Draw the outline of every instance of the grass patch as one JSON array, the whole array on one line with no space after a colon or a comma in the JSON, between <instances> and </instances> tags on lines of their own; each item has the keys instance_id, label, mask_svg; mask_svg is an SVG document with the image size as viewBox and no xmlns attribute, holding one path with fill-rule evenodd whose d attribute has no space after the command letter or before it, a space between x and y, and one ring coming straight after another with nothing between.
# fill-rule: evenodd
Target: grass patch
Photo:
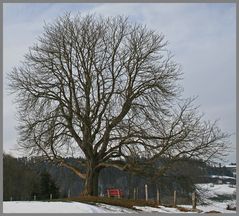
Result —
<instances>
[{"instance_id":1,"label":"grass patch","mask_svg":"<svg viewBox=\"0 0 239 216\"><path fill-rule=\"evenodd\" d=\"M204 212L207 213L222 213L219 211L211 210L213 211Z\"/></svg>"},{"instance_id":2,"label":"grass patch","mask_svg":"<svg viewBox=\"0 0 239 216\"><path fill-rule=\"evenodd\" d=\"M106 197L88 196L82 196L78 197L74 197L62 199L55 199L54 201L79 202L96 205L96 203L100 203L117 206L133 209L135 209L134 206L143 206L158 207L158 205L154 201L136 200L120 198L110 198Z\"/></svg>"},{"instance_id":3,"label":"grass patch","mask_svg":"<svg viewBox=\"0 0 239 216\"><path fill-rule=\"evenodd\" d=\"M175 207L182 212L193 212L198 213L203 212L201 210L197 209L188 208L179 206Z\"/></svg>"},{"instance_id":4,"label":"grass patch","mask_svg":"<svg viewBox=\"0 0 239 216\"><path fill-rule=\"evenodd\" d=\"M193 210L188 208L178 206L176 208L182 212L191 212Z\"/></svg>"}]
</instances>

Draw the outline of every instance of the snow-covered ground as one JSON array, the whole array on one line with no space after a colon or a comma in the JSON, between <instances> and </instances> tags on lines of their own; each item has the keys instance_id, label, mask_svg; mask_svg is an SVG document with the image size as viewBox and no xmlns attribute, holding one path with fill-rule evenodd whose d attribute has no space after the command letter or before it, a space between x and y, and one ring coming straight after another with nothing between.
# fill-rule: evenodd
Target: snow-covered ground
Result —
<instances>
[{"instance_id":1,"label":"snow-covered ground","mask_svg":"<svg viewBox=\"0 0 239 216\"><path fill-rule=\"evenodd\" d=\"M113 206L99 203L95 203L95 205L91 205L83 203L77 202L52 202L30 201L7 201L3 203L3 213L125 213L148 212L176 213L191 213L189 212L183 212L176 208L171 208L163 206L159 206L158 208L155 208L147 206L134 206L135 210L121 207L117 206ZM236 200L231 199L220 202L210 199L222 195L228 195L229 197L236 192L236 188L234 188L227 184L223 184L215 185L212 188L210 184L199 184L198 187L204 191L205 197L207 201L208 205L197 205L197 209L202 213L213 211L216 211L224 213L236 213L236 211L226 210L228 204L234 203L235 206ZM192 206L188 205L179 205L188 209L192 209Z\"/></svg>"},{"instance_id":2,"label":"snow-covered ground","mask_svg":"<svg viewBox=\"0 0 239 216\"><path fill-rule=\"evenodd\" d=\"M149 212L174 213L191 213L189 212L183 212L175 208L172 208L161 206L157 208L146 206L134 206L138 211L117 206L113 206L104 204L100 204L92 205L76 202L51 202L29 201L14 201L10 202L3 202L3 213L126 213ZM201 213L212 211L218 211L224 213L237 213L234 211L226 210L226 203L213 203L212 205L204 206L197 206L197 209L201 210ZM191 209L191 206L187 205L181 205L186 208Z\"/></svg>"},{"instance_id":3,"label":"snow-covered ground","mask_svg":"<svg viewBox=\"0 0 239 216\"><path fill-rule=\"evenodd\" d=\"M162 206L160 206L157 208L146 206L135 206L135 208L144 212L150 212L148 213L152 212L151 213L155 212L168 213L184 213L175 208L171 208Z\"/></svg>"},{"instance_id":4,"label":"snow-covered ground","mask_svg":"<svg viewBox=\"0 0 239 216\"><path fill-rule=\"evenodd\" d=\"M122 207L118 206L114 206L100 203L95 204L100 207L105 209L106 210L111 213L135 213L138 212L132 209Z\"/></svg>"},{"instance_id":5,"label":"snow-covered ground","mask_svg":"<svg viewBox=\"0 0 239 216\"><path fill-rule=\"evenodd\" d=\"M168 208L163 206L159 206L159 208L155 208L147 206L141 207L143 206L135 206L135 207L138 211L117 206L113 206L104 204L96 204L97 206L85 204L77 202L54 202L26 201L13 201L11 202L3 202L3 213L135 213L143 211L144 212L151 212L174 213L180 213L179 209L173 208Z\"/></svg>"},{"instance_id":6,"label":"snow-covered ground","mask_svg":"<svg viewBox=\"0 0 239 216\"><path fill-rule=\"evenodd\" d=\"M111 212L106 209L92 205L76 202L51 202L31 201L11 201L7 202L3 202L3 213L106 213Z\"/></svg>"},{"instance_id":7,"label":"snow-covered ground","mask_svg":"<svg viewBox=\"0 0 239 216\"><path fill-rule=\"evenodd\" d=\"M228 184L197 184L197 187L202 190L206 197L205 198L211 199L209 198L217 197L219 195L233 195L233 193L236 193L236 186L234 187Z\"/></svg>"},{"instance_id":8,"label":"snow-covered ground","mask_svg":"<svg viewBox=\"0 0 239 216\"><path fill-rule=\"evenodd\" d=\"M199 205L196 207L204 212L214 211L218 211L224 213L236 213L236 211L228 210L227 209L227 205L231 205L236 206L236 202L235 198L236 192L236 185L233 186L228 184L197 184L198 189L199 189L203 192L204 198L204 202L208 203L208 205ZM215 201L215 198L221 197L219 196L224 196L225 200L219 201ZM190 206L185 206L185 205L182 207L186 207L191 208Z\"/></svg>"},{"instance_id":9,"label":"snow-covered ground","mask_svg":"<svg viewBox=\"0 0 239 216\"><path fill-rule=\"evenodd\" d=\"M223 203L216 202L212 203L208 205L201 205L197 206L197 209L201 211L201 213L205 213L213 211L215 211L223 213L236 213L236 211L231 210L227 210L226 207L227 207L227 203ZM191 209L193 207L189 205L181 205L179 206Z\"/></svg>"}]
</instances>

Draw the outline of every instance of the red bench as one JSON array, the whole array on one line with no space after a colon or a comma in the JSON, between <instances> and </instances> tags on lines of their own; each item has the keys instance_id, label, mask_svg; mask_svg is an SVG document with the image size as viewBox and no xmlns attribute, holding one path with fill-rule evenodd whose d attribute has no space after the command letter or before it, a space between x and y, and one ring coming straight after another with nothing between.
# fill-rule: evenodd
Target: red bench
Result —
<instances>
[{"instance_id":1,"label":"red bench","mask_svg":"<svg viewBox=\"0 0 239 216\"><path fill-rule=\"evenodd\" d=\"M107 189L107 196L110 197L116 197L120 198L123 197L123 193L121 189L117 189L113 188L111 189Z\"/></svg>"}]
</instances>

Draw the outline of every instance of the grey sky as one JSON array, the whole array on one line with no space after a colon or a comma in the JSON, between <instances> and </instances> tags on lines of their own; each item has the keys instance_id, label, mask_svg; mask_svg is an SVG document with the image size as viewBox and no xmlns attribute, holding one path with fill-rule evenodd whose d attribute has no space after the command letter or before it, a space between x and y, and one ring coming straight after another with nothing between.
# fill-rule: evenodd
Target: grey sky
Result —
<instances>
[{"instance_id":1,"label":"grey sky","mask_svg":"<svg viewBox=\"0 0 239 216\"><path fill-rule=\"evenodd\" d=\"M6 90L7 84L5 76L13 67L18 65L30 46L34 43L43 30L44 21L51 22L58 16L67 11L74 13L80 12L85 13L91 12L107 16L113 16L119 14L128 16L130 20L145 24L150 28L164 34L169 43L168 47L172 52L176 61L181 65L184 73L182 83L185 97L194 96L198 96L197 104L201 106L200 110L205 114L205 118L212 121L219 119L218 123L221 128L229 133L236 133L236 9L235 4L211 4L168 4L145 4L84 4L80 3L76 4L70 4L63 3L59 4L4 4L4 39L3 43L4 47L4 91L3 124L4 144L3 148L5 152L10 152L14 155L20 155L13 150L16 146L17 133L15 129L17 123L15 117L16 112L15 105L12 103L13 97L8 95ZM236 162L236 135L231 136L231 146L232 152L228 158L229 162Z\"/></svg>"}]
</instances>

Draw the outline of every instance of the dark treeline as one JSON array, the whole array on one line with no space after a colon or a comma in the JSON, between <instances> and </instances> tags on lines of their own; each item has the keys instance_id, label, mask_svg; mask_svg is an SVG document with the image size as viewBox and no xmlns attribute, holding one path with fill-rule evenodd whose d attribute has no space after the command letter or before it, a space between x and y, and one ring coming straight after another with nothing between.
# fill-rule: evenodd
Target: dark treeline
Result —
<instances>
[{"instance_id":1,"label":"dark treeline","mask_svg":"<svg viewBox=\"0 0 239 216\"><path fill-rule=\"evenodd\" d=\"M35 195L37 199L49 199L51 193L53 199L71 196L72 197L79 196L83 189L84 182L77 176L69 170L63 167L55 165L45 161L42 161L41 158L15 158L9 155L4 155L3 160L3 174L4 178L3 185L3 195L4 200L10 200L12 196L12 200L33 200ZM106 195L107 188L118 188L122 189L126 198L133 198L144 199L144 187L146 183L148 186L149 198L153 200L156 196L156 189L159 187L161 199L171 196L175 189L180 196L190 200L191 192L195 190L195 183L201 183L206 180L201 176L216 175L223 175L232 176L232 173L224 167L216 167L208 166L200 161L194 160L182 160L172 167L165 175L158 178L154 173L154 170L148 170L149 176L135 175L134 173L124 172L114 168L106 168L100 173L99 180L99 195ZM67 158L72 163L79 167L79 164L75 158ZM157 164L160 166L160 159Z\"/></svg>"},{"instance_id":2,"label":"dark treeline","mask_svg":"<svg viewBox=\"0 0 239 216\"><path fill-rule=\"evenodd\" d=\"M51 174L46 170L48 169L43 169L39 170L34 168L31 161L27 160L27 158L15 158L9 155L4 154L3 157L3 200L33 200L34 198L39 200L49 199L51 195L53 199L54 198L58 198L60 195L59 188L56 184L54 179L53 179Z\"/></svg>"}]
</instances>

